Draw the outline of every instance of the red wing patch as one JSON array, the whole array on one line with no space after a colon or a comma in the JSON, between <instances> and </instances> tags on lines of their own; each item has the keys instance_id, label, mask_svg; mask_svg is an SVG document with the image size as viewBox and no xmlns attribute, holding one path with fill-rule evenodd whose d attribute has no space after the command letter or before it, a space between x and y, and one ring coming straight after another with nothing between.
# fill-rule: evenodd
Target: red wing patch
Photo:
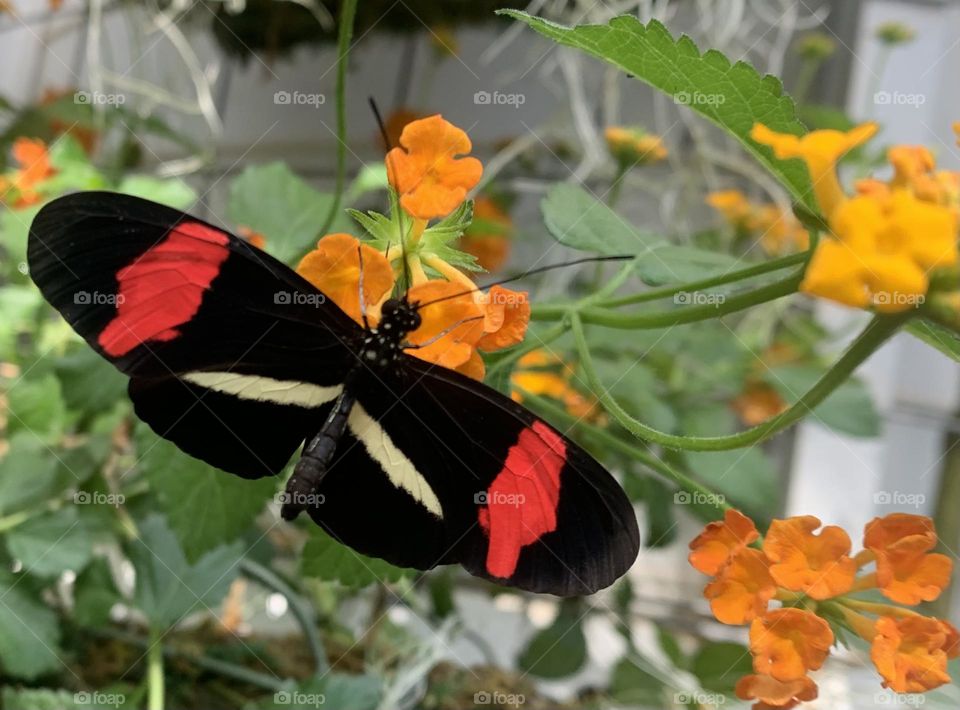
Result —
<instances>
[{"instance_id":1,"label":"red wing patch","mask_svg":"<svg viewBox=\"0 0 960 710\"><path fill-rule=\"evenodd\" d=\"M215 229L195 222L185 222L178 225L160 242L146 251L131 264L117 271L117 314L99 335L98 342L106 353L114 357L123 356L144 342L172 340L180 335L177 327L189 321L198 311L204 294L229 255L227 236Z\"/></svg>"},{"instance_id":2,"label":"red wing patch","mask_svg":"<svg viewBox=\"0 0 960 710\"><path fill-rule=\"evenodd\" d=\"M516 444L510 448L504 467L497 475L487 490L487 506L479 510L479 521L489 538L486 565L487 572L494 577L509 578L514 574L522 547L532 544L543 535L556 529L560 487L560 474L566 461L566 447L561 437L540 421L527 428L523 429Z\"/></svg>"}]
</instances>

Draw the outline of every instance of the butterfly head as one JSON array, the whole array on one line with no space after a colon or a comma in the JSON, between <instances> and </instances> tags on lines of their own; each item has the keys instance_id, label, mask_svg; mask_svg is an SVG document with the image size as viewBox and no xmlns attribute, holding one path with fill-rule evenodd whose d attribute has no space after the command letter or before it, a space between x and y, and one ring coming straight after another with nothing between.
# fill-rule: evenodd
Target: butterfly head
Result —
<instances>
[{"instance_id":1,"label":"butterfly head","mask_svg":"<svg viewBox=\"0 0 960 710\"><path fill-rule=\"evenodd\" d=\"M418 328L422 321L416 305L408 302L406 298L400 299L391 298L384 303L381 308L381 318L377 328L382 332L401 337Z\"/></svg>"}]
</instances>

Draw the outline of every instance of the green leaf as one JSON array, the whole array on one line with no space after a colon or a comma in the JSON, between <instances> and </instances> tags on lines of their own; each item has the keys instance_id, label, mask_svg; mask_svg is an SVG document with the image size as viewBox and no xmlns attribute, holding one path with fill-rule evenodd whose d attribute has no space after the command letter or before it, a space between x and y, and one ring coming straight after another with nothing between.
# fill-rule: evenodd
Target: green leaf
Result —
<instances>
[{"instance_id":1,"label":"green leaf","mask_svg":"<svg viewBox=\"0 0 960 710\"><path fill-rule=\"evenodd\" d=\"M21 562L25 571L39 577L55 577L68 570L79 573L90 560L92 549L83 524L75 506L67 506L59 510L45 513L31 518L10 530L6 537L6 545L11 556Z\"/></svg>"},{"instance_id":2,"label":"green leaf","mask_svg":"<svg viewBox=\"0 0 960 710\"><path fill-rule=\"evenodd\" d=\"M26 278L19 270L26 262L26 250L30 224L43 205L39 204L20 209L14 209L0 204L0 246L4 251L4 258L0 263L8 262L4 267L3 273L7 273L11 277ZM39 296L39 292L33 287L31 295ZM2 312L7 315L5 308Z\"/></svg>"},{"instance_id":3,"label":"green leaf","mask_svg":"<svg viewBox=\"0 0 960 710\"><path fill-rule=\"evenodd\" d=\"M0 461L0 514L5 515L32 507L53 496L61 490L64 482L59 474L58 462L52 451L29 432L20 432L11 437L9 450Z\"/></svg>"},{"instance_id":4,"label":"green leaf","mask_svg":"<svg viewBox=\"0 0 960 710\"><path fill-rule=\"evenodd\" d=\"M559 43L582 50L615 66L658 89L707 118L731 134L778 178L796 199L811 207L815 206L809 174L799 160L782 161L775 158L769 149L754 142L748 134L755 123L760 122L775 131L800 135L805 132L804 125L797 119L794 101L784 93L780 80L771 76L761 76L750 64L740 61L733 64L720 52L711 50L701 54L695 43L685 35L676 40L663 24L654 20L645 25L633 16L616 17L606 25L583 25L570 28L515 10L504 10L500 12L525 23L541 34Z\"/></svg>"},{"instance_id":5,"label":"green leaf","mask_svg":"<svg viewBox=\"0 0 960 710\"><path fill-rule=\"evenodd\" d=\"M732 695L736 683L742 676L752 673L752 658L748 649L740 644L729 642L717 642L704 645L693 658L691 669L705 690Z\"/></svg>"},{"instance_id":6,"label":"green leaf","mask_svg":"<svg viewBox=\"0 0 960 710\"><path fill-rule=\"evenodd\" d=\"M559 614L552 624L535 635L517 661L519 667L534 676L551 679L569 676L577 672L586 662L586 644L582 626L582 612L577 600L562 603Z\"/></svg>"},{"instance_id":7,"label":"green leaf","mask_svg":"<svg viewBox=\"0 0 960 710\"><path fill-rule=\"evenodd\" d=\"M398 581L406 575L405 570L381 560L364 556L339 543L317 527L310 530L310 536L301 554L301 571L303 575L327 581L335 581L346 587L357 589L376 582L390 583Z\"/></svg>"},{"instance_id":8,"label":"green leaf","mask_svg":"<svg viewBox=\"0 0 960 710\"><path fill-rule=\"evenodd\" d=\"M725 253L708 251L692 247L667 244L652 248L651 252L637 261L636 272L642 281L651 286L673 285L694 281L721 275L745 266L740 260Z\"/></svg>"},{"instance_id":9,"label":"green leaf","mask_svg":"<svg viewBox=\"0 0 960 710\"><path fill-rule=\"evenodd\" d=\"M568 183L558 183L552 187L540 204L545 224L551 235L561 243L580 250L594 252L604 255L626 255L642 253L658 240L651 235L639 232L628 222L581 187Z\"/></svg>"},{"instance_id":10,"label":"green leaf","mask_svg":"<svg viewBox=\"0 0 960 710\"><path fill-rule=\"evenodd\" d=\"M284 163L276 162L271 164L247 167L232 183L229 190L228 217L234 224L244 226L265 235L267 251L282 261L290 262L300 257L315 245L320 236L319 231L334 200L331 195L317 191L292 172ZM339 217L330 231L344 231L344 220Z\"/></svg>"},{"instance_id":11,"label":"green leaf","mask_svg":"<svg viewBox=\"0 0 960 710\"><path fill-rule=\"evenodd\" d=\"M80 626L99 627L109 622L111 608L121 599L115 585L108 561L104 558L96 558L77 578L74 588L74 619Z\"/></svg>"},{"instance_id":12,"label":"green leaf","mask_svg":"<svg viewBox=\"0 0 960 710\"><path fill-rule=\"evenodd\" d=\"M56 614L39 600L38 595L30 588L23 575L15 576L4 570L0 570L0 667L5 673L19 678L32 679L51 671L60 670L63 666L58 650L60 635Z\"/></svg>"},{"instance_id":13,"label":"green leaf","mask_svg":"<svg viewBox=\"0 0 960 710\"><path fill-rule=\"evenodd\" d=\"M57 359L54 368L61 385L63 398L68 408L73 411L80 411L96 417L108 410L126 395L128 379L90 347L84 345Z\"/></svg>"},{"instance_id":14,"label":"green leaf","mask_svg":"<svg viewBox=\"0 0 960 710\"><path fill-rule=\"evenodd\" d=\"M385 163L378 163L370 165L363 165L344 195L344 203L353 204L361 197L370 192L378 190L387 190L388 186L387 172Z\"/></svg>"},{"instance_id":15,"label":"green leaf","mask_svg":"<svg viewBox=\"0 0 960 710\"><path fill-rule=\"evenodd\" d=\"M640 667L628 658L623 658L614 668L610 682L610 693L614 700L625 705L647 707L664 707L664 698L665 686L660 680Z\"/></svg>"},{"instance_id":16,"label":"green leaf","mask_svg":"<svg viewBox=\"0 0 960 710\"><path fill-rule=\"evenodd\" d=\"M905 330L929 345L935 348L948 357L960 363L960 334L932 321L914 319L906 325Z\"/></svg>"},{"instance_id":17,"label":"green leaf","mask_svg":"<svg viewBox=\"0 0 960 710\"><path fill-rule=\"evenodd\" d=\"M630 415L661 431L674 432L677 422L676 417L671 408L657 396L658 380L654 373L644 365L625 358L615 360L599 359L594 363L601 380L610 392L623 406Z\"/></svg>"},{"instance_id":18,"label":"green leaf","mask_svg":"<svg viewBox=\"0 0 960 710\"><path fill-rule=\"evenodd\" d=\"M76 692L60 689L38 688L18 688L4 687L2 693L3 707L9 710L119 710L129 707L135 707L135 692L131 692L130 686L120 684L119 687L110 687L92 691L82 691Z\"/></svg>"},{"instance_id":19,"label":"green leaf","mask_svg":"<svg viewBox=\"0 0 960 710\"><path fill-rule=\"evenodd\" d=\"M209 550L237 539L252 526L254 519L277 489L277 480L271 477L254 480L248 480L222 472L199 460L184 454L175 445L154 435L143 426L137 430L137 445L142 457L140 464L154 492L171 528L176 535L188 560L195 561Z\"/></svg>"},{"instance_id":20,"label":"green leaf","mask_svg":"<svg viewBox=\"0 0 960 710\"><path fill-rule=\"evenodd\" d=\"M145 175L132 175L124 178L117 187L118 192L145 198L177 209L184 210L193 205L196 199L196 191L182 180L174 178L163 179Z\"/></svg>"},{"instance_id":21,"label":"green leaf","mask_svg":"<svg viewBox=\"0 0 960 710\"><path fill-rule=\"evenodd\" d=\"M151 515L138 524L140 537L129 545L128 556L135 569L136 581L133 600L136 607L144 613L154 628L165 629L176 624L191 612L208 611L223 599L236 575L243 548L241 543L220 547L207 553L194 564L188 562L174 534L160 515Z\"/></svg>"},{"instance_id":22,"label":"green leaf","mask_svg":"<svg viewBox=\"0 0 960 710\"><path fill-rule=\"evenodd\" d=\"M36 287L10 286L0 287L0 312L2 316L0 320L0 359L11 360L18 360L17 344L22 333L32 332L36 320L36 315L42 303L42 297Z\"/></svg>"},{"instance_id":23,"label":"green leaf","mask_svg":"<svg viewBox=\"0 0 960 710\"><path fill-rule=\"evenodd\" d=\"M37 379L22 379L15 383L7 392L9 403L9 428L11 432L23 430L30 432L42 440L50 442L59 438L65 428L67 416L66 404L63 399L59 380L51 373Z\"/></svg>"},{"instance_id":24,"label":"green leaf","mask_svg":"<svg viewBox=\"0 0 960 710\"><path fill-rule=\"evenodd\" d=\"M865 437L874 437L879 435L881 427L880 417L875 408L869 392L861 380L849 379L832 392L828 398L813 410L808 419L852 436ZM785 365L772 368L764 375L765 381L774 388L787 403L792 405L826 373L826 369L815 365Z\"/></svg>"}]
</instances>

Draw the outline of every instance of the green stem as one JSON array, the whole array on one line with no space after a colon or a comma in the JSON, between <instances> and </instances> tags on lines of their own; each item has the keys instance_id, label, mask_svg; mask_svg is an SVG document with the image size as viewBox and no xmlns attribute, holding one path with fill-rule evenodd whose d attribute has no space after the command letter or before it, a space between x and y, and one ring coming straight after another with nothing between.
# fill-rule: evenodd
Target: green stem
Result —
<instances>
[{"instance_id":1,"label":"green stem","mask_svg":"<svg viewBox=\"0 0 960 710\"><path fill-rule=\"evenodd\" d=\"M610 394L603 385L594 366L580 315L574 311L571 316L571 324L582 369L592 390L608 412L625 428L638 438L672 448L700 451L718 451L735 449L755 444L767 439L803 418L824 400L838 387L878 348L898 330L911 314L877 316L870 322L829 371L791 407L763 423L733 435L713 437L691 437L668 434L648 426L630 416Z\"/></svg>"},{"instance_id":2,"label":"green stem","mask_svg":"<svg viewBox=\"0 0 960 710\"><path fill-rule=\"evenodd\" d=\"M267 588L282 595L287 599L290 610L300 625L307 643L315 659L315 671L318 675L322 675L329 671L329 665L324 645L317 630L316 623L312 609L292 588L270 569L251 560L246 558L239 563L243 573Z\"/></svg>"},{"instance_id":3,"label":"green stem","mask_svg":"<svg viewBox=\"0 0 960 710\"><path fill-rule=\"evenodd\" d=\"M745 293L733 295L717 302L649 313L622 314L603 308L584 308L574 305L543 305L532 309L531 317L537 320L560 320L576 314L582 322L622 329L656 329L717 318L790 295L796 292L803 275L799 273Z\"/></svg>"},{"instance_id":4,"label":"green stem","mask_svg":"<svg viewBox=\"0 0 960 710\"><path fill-rule=\"evenodd\" d=\"M321 236L328 232L339 211L345 183L347 138L346 109L345 101L347 58L349 52L358 0L343 0L339 21L336 93L337 157L335 190L330 209L320 231Z\"/></svg>"},{"instance_id":5,"label":"green stem","mask_svg":"<svg viewBox=\"0 0 960 710\"><path fill-rule=\"evenodd\" d=\"M507 353L500 358L487 369L487 378L493 377L505 368L510 367L524 356L533 351L541 348L556 340L569 329L565 324L561 323L553 326L536 337L528 337L524 342Z\"/></svg>"},{"instance_id":6,"label":"green stem","mask_svg":"<svg viewBox=\"0 0 960 710\"><path fill-rule=\"evenodd\" d=\"M798 264L805 263L809 257L810 252L801 252L750 266L745 268L698 281L691 282L684 284L664 287L604 301L598 305L605 307L611 307L634 304L667 298L682 292L697 292L779 270Z\"/></svg>"},{"instance_id":7,"label":"green stem","mask_svg":"<svg viewBox=\"0 0 960 710\"><path fill-rule=\"evenodd\" d=\"M810 87L822 63L821 59L804 59L798 71L792 94L794 101L798 106L803 104L806 99Z\"/></svg>"},{"instance_id":8,"label":"green stem","mask_svg":"<svg viewBox=\"0 0 960 710\"><path fill-rule=\"evenodd\" d=\"M552 400L521 390L525 400L532 402L539 410L548 414L552 420L564 422L568 426L578 429L599 444L639 462L668 482L675 484L685 491L711 501L719 510L725 510L730 507L712 490L643 449L637 446L624 441L608 430L592 424L572 415Z\"/></svg>"},{"instance_id":9,"label":"green stem","mask_svg":"<svg viewBox=\"0 0 960 710\"><path fill-rule=\"evenodd\" d=\"M165 692L163 658L163 645L160 633L151 629L149 637L149 644L147 652L147 660L148 710L163 710L165 702L164 697Z\"/></svg>"}]
</instances>

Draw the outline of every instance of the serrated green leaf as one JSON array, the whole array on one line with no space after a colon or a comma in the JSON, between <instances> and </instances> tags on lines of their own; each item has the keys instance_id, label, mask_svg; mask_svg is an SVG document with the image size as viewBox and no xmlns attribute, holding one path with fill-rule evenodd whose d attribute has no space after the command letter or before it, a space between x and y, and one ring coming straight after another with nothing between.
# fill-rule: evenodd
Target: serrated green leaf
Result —
<instances>
[{"instance_id":1,"label":"serrated green leaf","mask_svg":"<svg viewBox=\"0 0 960 710\"><path fill-rule=\"evenodd\" d=\"M231 184L229 194L228 215L233 224L245 226L265 236L267 251L282 261L289 262L297 259L314 246L321 235L318 234L333 202L333 196L314 189L291 171L283 162L247 167ZM330 231L344 231L344 220L339 214Z\"/></svg>"},{"instance_id":2,"label":"serrated green leaf","mask_svg":"<svg viewBox=\"0 0 960 710\"><path fill-rule=\"evenodd\" d=\"M742 676L752 673L752 658L748 648L740 644L729 642L706 643L694 657L691 664L691 670L698 679L705 690L728 694L732 694L736 683Z\"/></svg>"},{"instance_id":3,"label":"serrated green leaf","mask_svg":"<svg viewBox=\"0 0 960 710\"><path fill-rule=\"evenodd\" d=\"M136 579L133 601L135 606L143 612L155 629L165 629L176 624L191 612L208 611L223 599L238 572L238 564L242 557L243 545L239 543L214 549L204 555L194 565L188 562L174 534L161 516L151 515L138 523L139 538L129 543L128 556L135 569Z\"/></svg>"},{"instance_id":4,"label":"serrated green leaf","mask_svg":"<svg viewBox=\"0 0 960 710\"><path fill-rule=\"evenodd\" d=\"M70 410L83 412L90 416L99 415L108 410L118 401L126 395L128 379L91 348L84 345L57 359L54 368L61 385L63 398Z\"/></svg>"},{"instance_id":5,"label":"serrated green leaf","mask_svg":"<svg viewBox=\"0 0 960 710\"><path fill-rule=\"evenodd\" d=\"M105 558L98 558L88 565L84 571L77 577L74 587L74 604L73 615L76 623L83 626L96 627L104 625L109 621L111 608L122 599L116 589L109 565Z\"/></svg>"},{"instance_id":6,"label":"serrated green leaf","mask_svg":"<svg viewBox=\"0 0 960 710\"><path fill-rule=\"evenodd\" d=\"M7 393L10 417L8 425L11 432L23 430L31 433L44 441L51 442L57 439L63 433L67 419L67 410L62 395L60 382L54 374L48 374L36 379L22 379L14 383Z\"/></svg>"},{"instance_id":7,"label":"serrated green leaf","mask_svg":"<svg viewBox=\"0 0 960 710\"><path fill-rule=\"evenodd\" d=\"M238 539L253 523L256 516L277 489L277 481L270 477L254 480L248 480L222 472L199 460L182 453L175 445L152 434L144 426L137 431L137 443L141 456L140 465L154 492L171 528L176 535L188 560L195 561L209 550Z\"/></svg>"},{"instance_id":8,"label":"serrated green leaf","mask_svg":"<svg viewBox=\"0 0 960 710\"><path fill-rule=\"evenodd\" d=\"M21 562L26 572L39 577L55 577L66 571L81 572L90 559L92 550L84 525L75 507L69 505L59 510L48 512L31 518L10 530L6 536L6 545L11 556Z\"/></svg>"},{"instance_id":9,"label":"serrated green leaf","mask_svg":"<svg viewBox=\"0 0 960 710\"><path fill-rule=\"evenodd\" d=\"M5 515L32 507L58 493L62 488L64 482L59 474L58 462L53 452L34 436L27 432L20 432L11 437L9 450L0 461L0 514Z\"/></svg>"},{"instance_id":10,"label":"serrated green leaf","mask_svg":"<svg viewBox=\"0 0 960 710\"><path fill-rule=\"evenodd\" d=\"M640 254L663 240L640 232L620 216L581 187L568 183L558 183L552 187L540 205L547 229L556 240L563 244L580 250L594 252L604 255Z\"/></svg>"},{"instance_id":11,"label":"serrated green leaf","mask_svg":"<svg viewBox=\"0 0 960 710\"><path fill-rule=\"evenodd\" d=\"M869 392L861 380L849 379L831 393L828 398L815 408L809 416L809 420L850 435L860 437L874 437L879 435L881 427L880 418ZM810 365L786 365L770 368L764 375L764 379L789 404L795 404L826 372L826 368Z\"/></svg>"},{"instance_id":12,"label":"serrated green leaf","mask_svg":"<svg viewBox=\"0 0 960 710\"><path fill-rule=\"evenodd\" d=\"M360 588L376 582L390 583L398 581L406 575L406 571L381 560L364 556L341 544L318 528L313 528L301 556L301 571L303 575L327 581L335 581L349 588Z\"/></svg>"},{"instance_id":13,"label":"serrated green leaf","mask_svg":"<svg viewBox=\"0 0 960 710\"><path fill-rule=\"evenodd\" d=\"M534 676L551 679L569 676L577 672L583 666L587 659L585 638L582 626L582 612L576 600L562 603L558 616L551 625L537 633L531 640L517 661L518 667Z\"/></svg>"},{"instance_id":14,"label":"serrated green leaf","mask_svg":"<svg viewBox=\"0 0 960 710\"><path fill-rule=\"evenodd\" d=\"M59 657L60 632L56 614L40 601L24 580L24 575L14 575L0 569L0 667L5 673L18 678L33 679L45 673L61 669L63 665Z\"/></svg>"},{"instance_id":15,"label":"serrated green leaf","mask_svg":"<svg viewBox=\"0 0 960 710\"><path fill-rule=\"evenodd\" d=\"M733 64L721 52L710 50L701 54L694 42L685 35L676 40L663 24L654 20L645 25L633 16L615 17L607 25L583 25L570 28L515 10L504 10L500 13L523 22L541 34L561 44L579 49L605 61L660 90L712 121L731 134L778 178L796 199L810 207L815 206L809 174L800 160L782 161L775 158L769 149L754 142L748 134L755 123L760 122L775 131L800 135L806 130L797 117L794 101L784 93L780 80L771 76L761 76L750 64L740 61Z\"/></svg>"},{"instance_id":16,"label":"serrated green leaf","mask_svg":"<svg viewBox=\"0 0 960 710\"><path fill-rule=\"evenodd\" d=\"M652 248L650 253L638 260L635 267L636 273L643 282L651 286L658 286L678 284L704 279L723 274L744 266L743 262L730 255L719 252L708 251L686 246L665 244Z\"/></svg>"},{"instance_id":17,"label":"serrated green leaf","mask_svg":"<svg viewBox=\"0 0 960 710\"><path fill-rule=\"evenodd\" d=\"M913 320L906 325L905 330L922 341L938 350L951 359L960 362L960 334L936 323L925 320Z\"/></svg>"}]
</instances>

